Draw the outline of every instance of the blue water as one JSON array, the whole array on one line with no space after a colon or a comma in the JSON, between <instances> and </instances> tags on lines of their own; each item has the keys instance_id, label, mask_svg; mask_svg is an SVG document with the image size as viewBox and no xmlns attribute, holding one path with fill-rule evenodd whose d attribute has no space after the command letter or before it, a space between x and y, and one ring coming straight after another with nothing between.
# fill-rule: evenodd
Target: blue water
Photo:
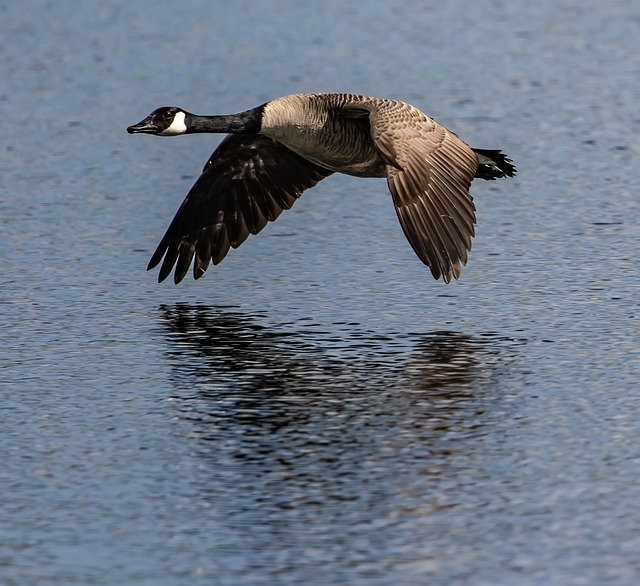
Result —
<instances>
[{"instance_id":1,"label":"blue water","mask_svg":"<svg viewBox=\"0 0 640 586\"><path fill-rule=\"evenodd\" d=\"M29 0L0 4L0 348L0 581L3 585L408 584L492 586L640 584L640 352L638 347L640 208L640 6L622 1L461 2L287 2L79 3ZM245 110L273 97L300 91L349 91L410 101L479 148L503 148L519 166L517 179L472 185L478 212L477 236L461 281L438 284L414 255L399 228L385 181L332 176L307 193L287 212L198 280L158 284L145 263L219 138L195 135L168 140L126 135L125 128L159 105L177 105L202 114Z\"/></svg>"}]
</instances>

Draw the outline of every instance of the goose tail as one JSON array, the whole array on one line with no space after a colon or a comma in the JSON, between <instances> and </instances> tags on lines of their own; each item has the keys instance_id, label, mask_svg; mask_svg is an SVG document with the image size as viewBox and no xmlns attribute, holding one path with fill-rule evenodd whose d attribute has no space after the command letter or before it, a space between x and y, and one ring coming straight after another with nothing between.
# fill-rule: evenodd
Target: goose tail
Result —
<instances>
[{"instance_id":1,"label":"goose tail","mask_svg":"<svg viewBox=\"0 0 640 586\"><path fill-rule=\"evenodd\" d=\"M507 176L514 177L517 171L511 160L500 150L486 150L473 148L473 151L478 155L479 165L475 177L487 180L493 180Z\"/></svg>"}]
</instances>

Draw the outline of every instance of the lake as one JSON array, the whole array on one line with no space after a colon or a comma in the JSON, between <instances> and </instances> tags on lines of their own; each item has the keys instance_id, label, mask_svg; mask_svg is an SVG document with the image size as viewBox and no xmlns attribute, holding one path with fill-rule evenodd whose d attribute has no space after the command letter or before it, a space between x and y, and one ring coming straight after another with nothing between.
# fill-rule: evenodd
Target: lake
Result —
<instances>
[{"instance_id":1,"label":"lake","mask_svg":"<svg viewBox=\"0 0 640 586\"><path fill-rule=\"evenodd\" d=\"M3 133L0 162L0 458L0 582L10 585L223 585L374 584L504 586L629 585L640 583L640 271L637 260L640 237L640 6L622 0L513 2L288 2L51 2L28 0L0 5L0 111ZM176 105L204 115L238 112L285 94L310 91L345 91L409 101L479 148L501 148L518 166L517 178L471 185L478 212L477 234L460 280L448 285L434 281L401 234L385 181L333 175L303 195L294 207L197 281L157 283L157 271L145 272L146 262L220 137L201 135L162 140L124 131L160 105Z\"/></svg>"}]
</instances>

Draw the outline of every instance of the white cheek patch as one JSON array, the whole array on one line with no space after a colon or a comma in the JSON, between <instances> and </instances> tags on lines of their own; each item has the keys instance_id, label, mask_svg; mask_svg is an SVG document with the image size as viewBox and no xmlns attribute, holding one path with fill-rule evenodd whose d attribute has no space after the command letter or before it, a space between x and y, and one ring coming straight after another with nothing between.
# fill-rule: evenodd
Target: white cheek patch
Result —
<instances>
[{"instance_id":1,"label":"white cheek patch","mask_svg":"<svg viewBox=\"0 0 640 586\"><path fill-rule=\"evenodd\" d=\"M159 134L165 136L177 135L186 133L187 129L185 122L185 113L179 110L175 115L169 127Z\"/></svg>"}]
</instances>

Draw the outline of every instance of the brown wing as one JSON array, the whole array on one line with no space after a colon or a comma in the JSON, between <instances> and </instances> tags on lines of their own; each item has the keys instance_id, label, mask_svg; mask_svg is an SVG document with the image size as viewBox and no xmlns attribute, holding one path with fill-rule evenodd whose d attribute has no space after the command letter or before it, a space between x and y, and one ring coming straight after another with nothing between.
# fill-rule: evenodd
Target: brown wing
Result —
<instances>
[{"instance_id":1,"label":"brown wing","mask_svg":"<svg viewBox=\"0 0 640 586\"><path fill-rule=\"evenodd\" d=\"M201 175L187 195L148 264L148 270L157 266L164 256L158 279L160 283L167 277L175 265L174 282L179 283L186 274L193 260L193 275L196 280L203 275L211 261L216 265L224 258L231 247L236 248L251 234L256 234L270 221L274 221L284 209L289 209L304 190L312 187L333 172L308 161L272 139L262 135L228 135L210 157Z\"/></svg>"},{"instance_id":2,"label":"brown wing","mask_svg":"<svg viewBox=\"0 0 640 586\"><path fill-rule=\"evenodd\" d=\"M475 209L469 188L478 167L478 159L470 147L455 135L414 108L401 102L390 102L371 111L370 117L373 137L376 147L387 164L387 176L388 184L403 231L418 257L429 267L435 279L443 278L447 283L461 275L461 265L465 265L474 233Z\"/></svg>"}]
</instances>

